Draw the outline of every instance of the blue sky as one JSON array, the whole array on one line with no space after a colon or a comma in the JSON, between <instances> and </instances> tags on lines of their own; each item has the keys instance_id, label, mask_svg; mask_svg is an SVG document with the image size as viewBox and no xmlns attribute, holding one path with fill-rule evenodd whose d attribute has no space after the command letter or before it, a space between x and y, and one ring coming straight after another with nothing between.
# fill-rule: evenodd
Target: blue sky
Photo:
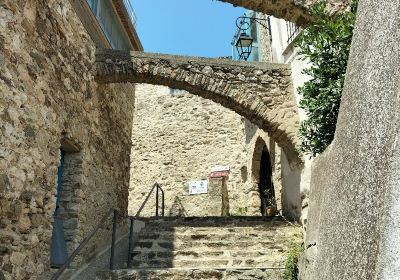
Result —
<instances>
[{"instance_id":1,"label":"blue sky","mask_svg":"<svg viewBox=\"0 0 400 280\"><path fill-rule=\"evenodd\" d=\"M138 33L146 52L155 52L173 54L210 57L231 56L231 46L230 44L236 28L235 22L237 17L241 16L246 10L213 0L131 0L133 8L134 8L138 19L137 28Z\"/></svg>"}]
</instances>

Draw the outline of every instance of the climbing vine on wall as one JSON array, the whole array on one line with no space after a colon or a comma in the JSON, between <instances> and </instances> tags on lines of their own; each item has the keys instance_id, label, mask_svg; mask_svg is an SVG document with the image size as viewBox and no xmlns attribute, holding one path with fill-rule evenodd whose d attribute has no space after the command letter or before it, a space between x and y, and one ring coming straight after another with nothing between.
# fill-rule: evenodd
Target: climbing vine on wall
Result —
<instances>
[{"instance_id":1,"label":"climbing vine on wall","mask_svg":"<svg viewBox=\"0 0 400 280\"><path fill-rule=\"evenodd\" d=\"M303 244L293 244L288 253L288 257L285 264L285 270L284 272L285 280L297 280L299 277L299 265L298 267L299 259L301 254L304 250L304 248Z\"/></svg>"},{"instance_id":2,"label":"climbing vine on wall","mask_svg":"<svg viewBox=\"0 0 400 280\"><path fill-rule=\"evenodd\" d=\"M333 140L335 131L347 65L355 21L356 10L358 0L353 0L350 11L333 17L327 14L325 7L325 1L321 1L312 7L311 12L317 19L313 24L305 28L296 40L296 45L300 50L300 54L302 58L310 61L311 66L302 72L312 77L311 80L307 82L303 86L299 88L299 93L303 96L299 106L307 112L308 119L301 123L300 130L300 134L302 138L302 151L313 155L314 156L323 152Z\"/></svg>"}]
</instances>

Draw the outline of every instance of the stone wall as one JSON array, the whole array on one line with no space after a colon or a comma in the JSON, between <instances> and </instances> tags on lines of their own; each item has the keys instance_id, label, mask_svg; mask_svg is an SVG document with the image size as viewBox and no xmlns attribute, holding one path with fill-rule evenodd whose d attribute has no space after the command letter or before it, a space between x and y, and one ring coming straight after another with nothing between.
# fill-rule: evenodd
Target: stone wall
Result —
<instances>
[{"instance_id":1,"label":"stone wall","mask_svg":"<svg viewBox=\"0 0 400 280\"><path fill-rule=\"evenodd\" d=\"M164 87L141 84L136 87L136 109L134 121L132 140L130 198L129 213L135 215L153 183L157 182L161 184L165 191L166 199L166 215L205 216L210 215L221 216L223 182L219 180L209 180L209 193L202 195L188 195L188 181L195 180L208 179L210 168L215 165L227 165L231 166L231 172L226 182L229 194L229 208L232 213L239 212L246 207L250 207L250 191L247 176L245 134L243 123L244 119L235 113L213 102L191 94L187 92L174 90ZM144 210L143 215L149 215L154 214L154 195Z\"/></svg>"},{"instance_id":2,"label":"stone wall","mask_svg":"<svg viewBox=\"0 0 400 280\"><path fill-rule=\"evenodd\" d=\"M298 219L300 206L295 200L291 199L294 190L298 189L298 184L288 179L287 169L291 169L286 159L285 167L281 168L282 150L267 134L245 119L218 104L183 91L172 90L164 87L141 84L136 87L136 107L132 137L131 172L129 214L135 215L155 182L160 183L165 190L166 200L166 215L201 216L217 216L228 213L232 215L260 215L260 198L258 188L261 154L263 147L266 146L270 154L273 167L273 177L278 208L287 215ZM208 179L209 193L202 195L188 195L188 181ZM231 169L229 177L225 180L207 178L211 167L217 165L229 165ZM147 216L155 214L155 194L153 194L141 215ZM285 180L285 187L289 190L283 191L282 180Z\"/></svg>"},{"instance_id":3,"label":"stone wall","mask_svg":"<svg viewBox=\"0 0 400 280\"><path fill-rule=\"evenodd\" d=\"M400 1L363 0L359 2L358 13L335 136L330 148L316 159L312 171L310 206L302 273L302 279L353 279L398 279L400 271L399 259L400 249L400 229L399 201L400 179L399 175L400 153L399 147L400 125L400 45Z\"/></svg>"},{"instance_id":4,"label":"stone wall","mask_svg":"<svg viewBox=\"0 0 400 280\"><path fill-rule=\"evenodd\" d=\"M267 146L273 165L273 179L278 210L287 216L298 220L301 215L301 186L309 178L301 174L302 167L289 161L283 151L267 133L246 119L240 117L233 111L228 110L217 104L183 92L170 94L168 88L142 84L137 89L137 109L134 123L130 195L130 214L134 216L151 187L157 180L166 181L167 192L177 196L177 201L167 195L168 205L181 206L195 211L170 211L165 214L175 215L221 215L221 196L221 188L226 182L229 199L229 213L235 215L260 215L260 201L258 187L261 153L263 146ZM211 193L200 198L188 196L188 181L201 178L206 179L211 166L225 161L217 161L221 156L227 158L226 162L236 162L230 167L234 168L227 181L209 180ZM269 36L265 29L261 28L262 61L270 62ZM174 170L175 166L179 166L180 162L168 163L166 167L159 160L175 158L185 162L193 162L194 167L189 168L184 164L184 170ZM207 141L199 145L198 141L191 141L188 136L192 134L195 126L197 135L219 139L214 141ZM154 215L154 194L143 215ZM221 62L213 61L213 68L229 67ZM146 53L140 67L146 64L146 56L157 58L157 56ZM165 73L165 70L154 71L150 69L145 72ZM181 62L178 58L173 69L178 67ZM165 56L166 59L172 60L173 56ZM234 100L245 100L235 96ZM186 207L181 203L183 197ZM204 64L208 60L199 60ZM220 78L223 72L217 72ZM218 102L218 98L209 98ZM165 137L165 130L170 134ZM237 63L238 68L244 64ZM223 129L219 123L223 122ZM180 184L172 183L176 181Z\"/></svg>"},{"instance_id":5,"label":"stone wall","mask_svg":"<svg viewBox=\"0 0 400 280\"><path fill-rule=\"evenodd\" d=\"M134 104L134 87L130 85L97 85L91 74L95 49L93 44L68 2L59 0L17 1L5 0L0 3L0 170L0 279L32 279L49 270L52 223L56 200L57 168L60 158L60 147L66 148L66 141L78 149L81 160L76 185L68 196L74 196L75 208L77 220L70 220L75 232L75 245L79 242L110 207L118 207L123 213L127 207L130 142Z\"/></svg>"},{"instance_id":6,"label":"stone wall","mask_svg":"<svg viewBox=\"0 0 400 280\"><path fill-rule=\"evenodd\" d=\"M62 178L62 190L59 195L60 207L60 216L63 221L63 226L65 238L67 245L68 252L70 255L77 246L76 233L78 225L78 217L81 199L79 197L81 188L82 176L85 176L82 173L82 153L78 152L66 152L65 157Z\"/></svg>"}]
</instances>

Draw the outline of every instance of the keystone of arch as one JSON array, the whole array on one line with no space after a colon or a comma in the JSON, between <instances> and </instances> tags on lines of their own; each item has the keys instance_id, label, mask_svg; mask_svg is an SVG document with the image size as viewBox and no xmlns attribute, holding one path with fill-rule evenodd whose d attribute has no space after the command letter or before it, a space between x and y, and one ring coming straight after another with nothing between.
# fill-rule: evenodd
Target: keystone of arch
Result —
<instances>
[{"instance_id":1,"label":"keystone of arch","mask_svg":"<svg viewBox=\"0 0 400 280\"><path fill-rule=\"evenodd\" d=\"M191 93L213 101L241 115L268 133L285 152L291 164L297 165L303 162L296 148L298 144L297 130L299 122L298 112L292 86L291 71L288 65L271 63L243 62L221 59L179 56L128 51L105 50L98 50L96 54L96 69L95 78L100 83L119 83L123 82L142 83L157 85L162 85L177 89L185 90Z\"/></svg>"}]
</instances>

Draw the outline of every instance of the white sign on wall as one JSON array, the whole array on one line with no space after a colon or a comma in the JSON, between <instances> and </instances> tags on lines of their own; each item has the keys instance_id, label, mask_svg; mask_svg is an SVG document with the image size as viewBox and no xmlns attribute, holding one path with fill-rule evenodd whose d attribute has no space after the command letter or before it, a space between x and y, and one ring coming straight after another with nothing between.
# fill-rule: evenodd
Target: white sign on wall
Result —
<instances>
[{"instance_id":1,"label":"white sign on wall","mask_svg":"<svg viewBox=\"0 0 400 280\"><path fill-rule=\"evenodd\" d=\"M229 166L219 165L211 167L210 173L211 172L219 172L228 171L229 173L230 168Z\"/></svg>"},{"instance_id":2,"label":"white sign on wall","mask_svg":"<svg viewBox=\"0 0 400 280\"><path fill-rule=\"evenodd\" d=\"M208 190L208 184L207 180L202 180L198 181L190 181L189 184L189 194L191 195L202 194L206 194Z\"/></svg>"}]
</instances>

